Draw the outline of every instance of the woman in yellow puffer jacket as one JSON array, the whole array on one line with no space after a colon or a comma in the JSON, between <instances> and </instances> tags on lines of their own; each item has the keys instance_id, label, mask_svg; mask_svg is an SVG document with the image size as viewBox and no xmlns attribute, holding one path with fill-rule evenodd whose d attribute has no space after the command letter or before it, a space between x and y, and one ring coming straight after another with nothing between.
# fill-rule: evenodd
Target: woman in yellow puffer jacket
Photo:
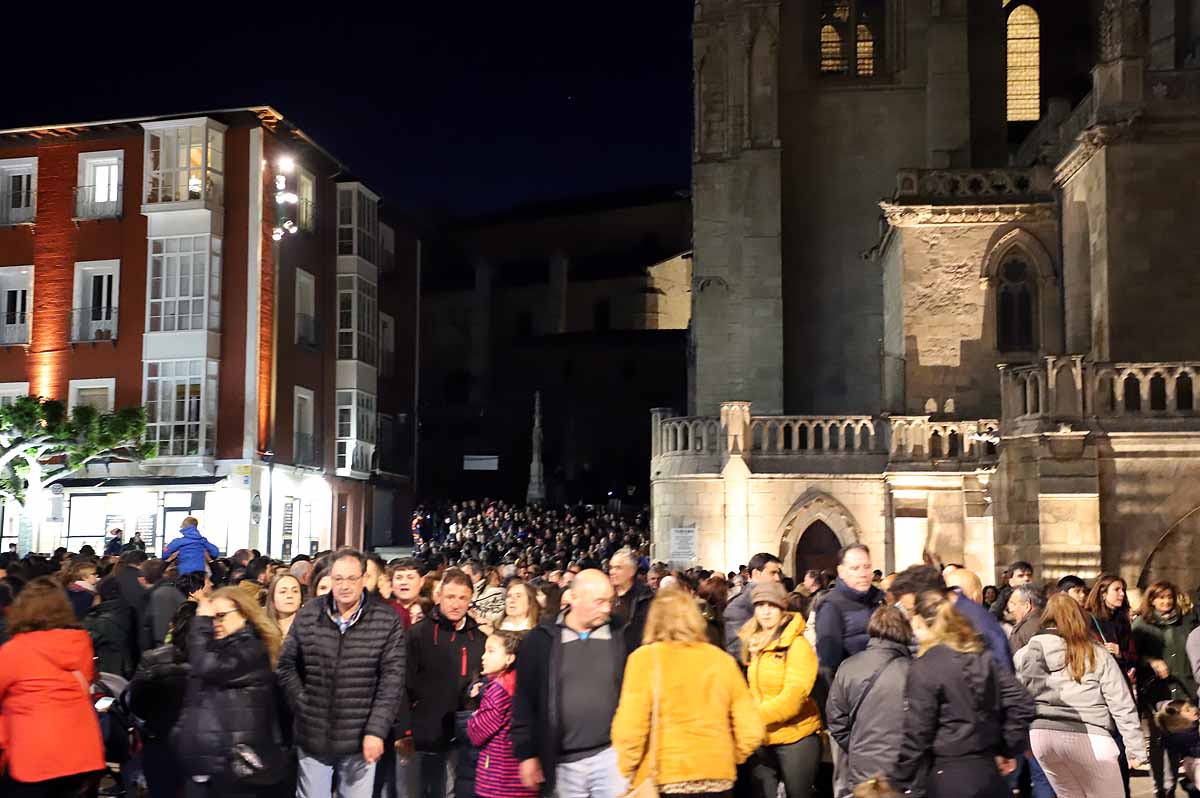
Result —
<instances>
[{"instance_id":1,"label":"woman in yellow puffer jacket","mask_svg":"<svg viewBox=\"0 0 1200 798\"><path fill-rule=\"evenodd\" d=\"M782 780L788 798L809 798L821 760L820 730L821 722L818 706L811 696L818 670L818 662L814 649L804 636L805 622L800 615L787 612L787 597L781 584L757 583L753 589L754 616L743 627L740 633L750 689L767 732L766 744L755 756L752 770L759 797L774 798Z\"/></svg>"},{"instance_id":2,"label":"woman in yellow puffer jacket","mask_svg":"<svg viewBox=\"0 0 1200 798\"><path fill-rule=\"evenodd\" d=\"M765 730L750 693L735 661L724 651L708 643L706 623L689 594L676 588L662 590L650 605L643 636L643 645L628 656L619 705L612 724L611 737L622 775L635 787L651 775L661 794L674 796L728 796L734 785L737 765L745 761L765 740ZM658 721L651 730L655 692L658 696Z\"/></svg>"}]
</instances>

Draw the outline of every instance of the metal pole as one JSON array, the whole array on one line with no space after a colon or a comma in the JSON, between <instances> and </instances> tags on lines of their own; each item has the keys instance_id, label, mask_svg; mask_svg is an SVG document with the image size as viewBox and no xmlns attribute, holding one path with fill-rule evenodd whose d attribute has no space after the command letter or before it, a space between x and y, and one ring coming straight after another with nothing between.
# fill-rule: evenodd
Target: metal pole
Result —
<instances>
[{"instance_id":1,"label":"metal pole","mask_svg":"<svg viewBox=\"0 0 1200 798\"><path fill-rule=\"evenodd\" d=\"M275 458L273 450L269 450L262 455L268 462L268 487L267 520L266 541L264 555L271 558L272 529L273 512L273 471L275 463Z\"/></svg>"}]
</instances>

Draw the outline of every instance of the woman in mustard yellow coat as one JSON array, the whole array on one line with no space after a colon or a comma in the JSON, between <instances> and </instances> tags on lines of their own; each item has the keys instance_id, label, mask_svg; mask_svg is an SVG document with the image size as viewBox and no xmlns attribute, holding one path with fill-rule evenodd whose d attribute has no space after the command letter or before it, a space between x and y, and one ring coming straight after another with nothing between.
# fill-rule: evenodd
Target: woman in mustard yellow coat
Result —
<instances>
[{"instance_id":1,"label":"woman in mustard yellow coat","mask_svg":"<svg viewBox=\"0 0 1200 798\"><path fill-rule=\"evenodd\" d=\"M781 585L773 583L757 583L753 588L752 599L755 614L740 631L750 689L767 732L766 744L755 756L752 770L758 798L775 798L780 781L784 784L787 798L810 798L821 758L819 709L811 694L818 673L818 662L814 649L804 636L805 623L801 615L787 612L787 597Z\"/></svg>"},{"instance_id":2,"label":"woman in mustard yellow coat","mask_svg":"<svg viewBox=\"0 0 1200 798\"><path fill-rule=\"evenodd\" d=\"M621 773L635 787L651 777L662 794L674 796L729 796L736 777L736 766L746 760L765 740L765 729L737 664L726 652L708 643L706 623L691 597L682 590L669 588L660 592L651 604L644 629L643 645L628 656L620 700L612 725L611 736ZM653 720L656 694L658 699L657 724Z\"/></svg>"}]
</instances>

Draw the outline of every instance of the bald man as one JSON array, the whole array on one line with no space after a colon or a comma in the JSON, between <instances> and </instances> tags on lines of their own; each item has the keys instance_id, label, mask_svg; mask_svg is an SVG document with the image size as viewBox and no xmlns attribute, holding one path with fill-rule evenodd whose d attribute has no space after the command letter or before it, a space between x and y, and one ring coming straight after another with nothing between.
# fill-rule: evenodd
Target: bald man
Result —
<instances>
[{"instance_id":1,"label":"bald man","mask_svg":"<svg viewBox=\"0 0 1200 798\"><path fill-rule=\"evenodd\" d=\"M612 617L615 591L609 577L599 570L580 571L570 586L570 607L553 620L536 627L518 648L516 689L513 697L511 735L514 753L520 761L521 782L529 789L542 789L561 798L620 798L626 789L610 740L610 728L620 695L622 677L628 651L620 619Z\"/></svg>"}]
</instances>

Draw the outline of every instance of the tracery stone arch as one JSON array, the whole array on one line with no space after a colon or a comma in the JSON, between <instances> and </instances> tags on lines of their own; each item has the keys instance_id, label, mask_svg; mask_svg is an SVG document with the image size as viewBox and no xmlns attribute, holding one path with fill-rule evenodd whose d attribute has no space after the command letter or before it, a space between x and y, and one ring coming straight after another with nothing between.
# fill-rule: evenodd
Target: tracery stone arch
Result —
<instances>
[{"instance_id":1,"label":"tracery stone arch","mask_svg":"<svg viewBox=\"0 0 1200 798\"><path fill-rule=\"evenodd\" d=\"M1029 231L1019 227L1014 227L998 235L990 245L981 265L981 279L988 287L989 298L996 322L995 347L1000 351L1037 352L1056 351L1061 344L1058 326L1059 311L1057 274L1053 258L1040 240Z\"/></svg>"},{"instance_id":2,"label":"tracery stone arch","mask_svg":"<svg viewBox=\"0 0 1200 798\"><path fill-rule=\"evenodd\" d=\"M795 566L795 553L797 545L804 534L815 522L823 522L834 534L842 547L861 540L860 527L850 511L838 500L824 491L813 488L804 493L785 514L777 530L776 536L779 541L779 557L784 562L784 573L791 573Z\"/></svg>"}]
</instances>

